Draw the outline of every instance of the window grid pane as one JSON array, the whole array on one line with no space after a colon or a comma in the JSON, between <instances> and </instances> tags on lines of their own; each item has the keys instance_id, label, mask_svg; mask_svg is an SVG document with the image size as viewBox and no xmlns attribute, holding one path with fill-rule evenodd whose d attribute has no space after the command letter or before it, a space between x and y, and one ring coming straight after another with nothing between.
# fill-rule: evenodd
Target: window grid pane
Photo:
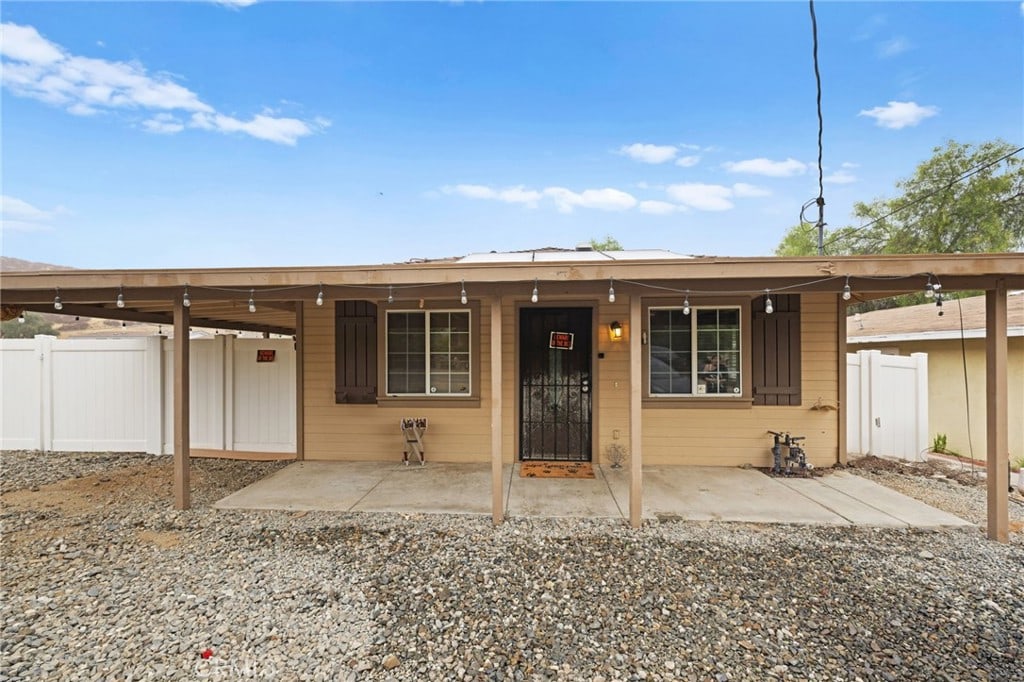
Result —
<instances>
[{"instance_id":1,"label":"window grid pane","mask_svg":"<svg viewBox=\"0 0 1024 682\"><path fill-rule=\"evenodd\" d=\"M413 312L388 312L387 317L387 390L388 394L451 395L471 395L470 313L466 311L417 311Z\"/></svg>"},{"instance_id":2,"label":"window grid pane","mask_svg":"<svg viewBox=\"0 0 1024 682\"><path fill-rule=\"evenodd\" d=\"M740 311L739 307L723 308L691 308L691 315L685 315L681 308L651 308L648 313L650 340L649 351L649 394L668 396L740 395L742 390L741 374Z\"/></svg>"}]
</instances>

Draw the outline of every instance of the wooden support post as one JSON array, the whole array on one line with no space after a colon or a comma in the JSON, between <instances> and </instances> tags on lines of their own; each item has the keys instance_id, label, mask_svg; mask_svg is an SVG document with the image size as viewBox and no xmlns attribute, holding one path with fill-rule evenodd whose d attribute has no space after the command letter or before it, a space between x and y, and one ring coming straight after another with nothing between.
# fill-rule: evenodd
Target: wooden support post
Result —
<instances>
[{"instance_id":1,"label":"wooden support post","mask_svg":"<svg viewBox=\"0 0 1024 682\"><path fill-rule=\"evenodd\" d=\"M642 525L642 428L641 421L642 415L641 406L643 381L642 372L642 337L641 300L638 295L630 295L629 351L630 367L629 377L630 383L629 405L630 455L630 478L629 519L631 527L638 528Z\"/></svg>"},{"instance_id":2,"label":"wooden support post","mask_svg":"<svg viewBox=\"0 0 1024 682\"><path fill-rule=\"evenodd\" d=\"M841 295L837 295L837 370L838 374L837 397L838 408L836 413L838 433L837 441L838 449L836 457L836 464L845 466L848 460L847 425L848 414L847 406L847 305Z\"/></svg>"},{"instance_id":3,"label":"wooden support post","mask_svg":"<svg viewBox=\"0 0 1024 682\"><path fill-rule=\"evenodd\" d=\"M989 539L1001 542L1008 542L1008 484L1008 369L1007 288L1004 280L998 280L995 290L986 290L986 391L987 413L987 492L988 498L987 521L987 535Z\"/></svg>"},{"instance_id":4,"label":"wooden support post","mask_svg":"<svg viewBox=\"0 0 1024 682\"><path fill-rule=\"evenodd\" d=\"M190 321L189 308L183 305L182 297L177 296L174 303L174 460L174 487L175 509L190 509L190 394L189 331Z\"/></svg>"},{"instance_id":5,"label":"wooden support post","mask_svg":"<svg viewBox=\"0 0 1024 682\"><path fill-rule=\"evenodd\" d=\"M503 472L502 451L502 331L501 317L502 313L501 296L496 296L491 299L490 314L490 341L491 381L490 392L491 416L492 518L495 525L501 524L504 519L504 505L502 487Z\"/></svg>"},{"instance_id":6,"label":"wooden support post","mask_svg":"<svg viewBox=\"0 0 1024 682\"><path fill-rule=\"evenodd\" d=\"M296 400L295 407L296 423L295 428L296 460L304 460L304 301L296 301L295 306L295 325L296 329L295 344L295 366Z\"/></svg>"}]
</instances>

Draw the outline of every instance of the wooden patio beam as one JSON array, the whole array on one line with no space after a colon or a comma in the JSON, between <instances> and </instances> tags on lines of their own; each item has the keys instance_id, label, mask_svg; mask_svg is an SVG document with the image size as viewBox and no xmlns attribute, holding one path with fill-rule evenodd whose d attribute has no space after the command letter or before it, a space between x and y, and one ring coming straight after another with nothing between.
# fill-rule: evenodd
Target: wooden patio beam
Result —
<instances>
[{"instance_id":1,"label":"wooden patio beam","mask_svg":"<svg viewBox=\"0 0 1024 682\"><path fill-rule=\"evenodd\" d=\"M1009 521L1008 512L1008 457L1009 451L1008 428L1008 385L1007 288L1004 282L986 292L986 384L987 424L987 535L989 539L1004 543L1009 541L1008 532Z\"/></svg>"}]
</instances>

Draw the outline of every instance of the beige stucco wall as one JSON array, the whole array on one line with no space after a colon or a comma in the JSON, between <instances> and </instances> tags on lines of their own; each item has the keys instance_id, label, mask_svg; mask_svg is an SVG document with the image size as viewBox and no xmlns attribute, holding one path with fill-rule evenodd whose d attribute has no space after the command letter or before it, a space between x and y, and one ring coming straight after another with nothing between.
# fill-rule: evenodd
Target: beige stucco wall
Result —
<instances>
[{"instance_id":1,"label":"beige stucco wall","mask_svg":"<svg viewBox=\"0 0 1024 682\"><path fill-rule=\"evenodd\" d=\"M885 344L883 353L906 355L925 352L928 356L929 444L936 434L941 433L947 435L947 446L965 456L970 456L972 444L975 458L984 460L987 452L986 423L986 352L984 339L966 339L967 390L965 390L963 351L959 340L889 342ZM1009 446L1011 458L1024 456L1024 337L1010 337L1008 341L1008 380ZM850 352L874 348L866 344L850 344ZM968 422L970 426L970 439L968 435Z\"/></svg>"},{"instance_id":2,"label":"beige stucco wall","mask_svg":"<svg viewBox=\"0 0 1024 682\"><path fill-rule=\"evenodd\" d=\"M642 410L644 463L734 466L748 463L757 466L771 465L770 440L765 430L786 430L808 436L807 451L816 467L833 465L838 452L839 416L835 410L810 410L817 399L835 405L838 401L837 303L834 294L804 295L801 309L803 406L781 407L678 408ZM401 460L403 445L398 419L409 416L425 416L431 421L425 438L427 459L454 462L488 461L490 457L490 306L485 300L479 308L479 343L473 346L479 354L479 405L465 407L409 405L338 405L334 403L334 305L305 308L304 410L306 459L332 460ZM570 298L556 301L567 306L592 306L594 310L593 411L594 461L605 462L608 446L615 443L632 452L629 436L629 340L637 332L628 328L629 297L621 293L613 305L601 298ZM519 305L529 305L527 298L506 296L502 308L502 398L503 460L513 462L517 452L517 311ZM625 324L627 341L611 342L607 332L608 324L615 319Z\"/></svg>"}]
</instances>

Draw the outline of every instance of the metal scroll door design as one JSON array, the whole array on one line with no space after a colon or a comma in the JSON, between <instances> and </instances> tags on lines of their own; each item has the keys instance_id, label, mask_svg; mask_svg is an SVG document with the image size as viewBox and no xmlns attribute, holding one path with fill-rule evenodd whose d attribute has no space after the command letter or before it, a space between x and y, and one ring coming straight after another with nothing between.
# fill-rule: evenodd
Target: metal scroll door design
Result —
<instances>
[{"instance_id":1,"label":"metal scroll door design","mask_svg":"<svg viewBox=\"0 0 1024 682\"><path fill-rule=\"evenodd\" d=\"M591 461L591 358L592 352L591 308L561 308L557 309L521 309L520 315L519 353L520 357L520 460L535 460ZM567 337L562 336L554 343L564 347L552 348L552 332L572 334L572 349L565 348Z\"/></svg>"}]
</instances>

